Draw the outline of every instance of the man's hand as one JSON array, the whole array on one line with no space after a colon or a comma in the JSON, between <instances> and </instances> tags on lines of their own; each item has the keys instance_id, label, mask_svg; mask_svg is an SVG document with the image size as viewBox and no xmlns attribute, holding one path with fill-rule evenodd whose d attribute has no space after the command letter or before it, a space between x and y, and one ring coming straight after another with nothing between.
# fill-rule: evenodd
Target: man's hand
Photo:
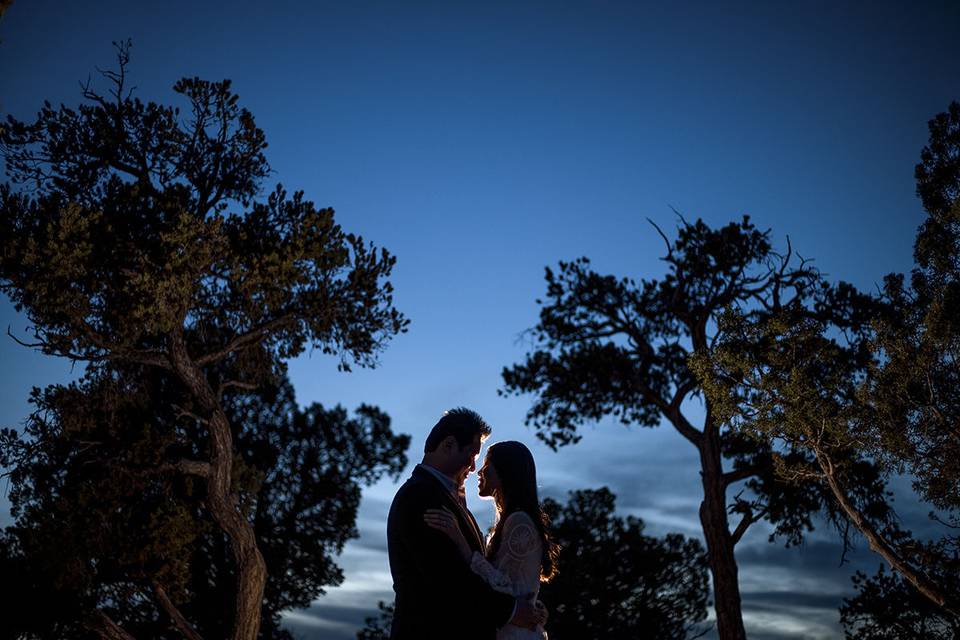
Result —
<instances>
[{"instance_id":1,"label":"man's hand","mask_svg":"<svg viewBox=\"0 0 960 640\"><path fill-rule=\"evenodd\" d=\"M526 628L532 630L546 622L548 615L546 609L540 601L531 604L528 598L517 598L517 610L509 623L515 626Z\"/></svg>"}]
</instances>

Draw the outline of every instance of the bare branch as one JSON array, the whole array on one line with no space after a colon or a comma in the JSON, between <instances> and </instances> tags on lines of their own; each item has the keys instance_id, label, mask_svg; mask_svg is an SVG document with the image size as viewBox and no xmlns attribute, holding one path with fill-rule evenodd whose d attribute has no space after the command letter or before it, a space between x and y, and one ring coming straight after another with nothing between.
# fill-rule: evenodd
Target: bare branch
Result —
<instances>
[{"instance_id":1,"label":"bare branch","mask_svg":"<svg viewBox=\"0 0 960 640\"><path fill-rule=\"evenodd\" d=\"M663 239L665 243L667 250L667 255L665 259L669 261L673 255L673 248L667 236L662 230L653 220L648 217L647 220L655 229L658 233Z\"/></svg>"},{"instance_id":2,"label":"bare branch","mask_svg":"<svg viewBox=\"0 0 960 640\"><path fill-rule=\"evenodd\" d=\"M953 524L942 519L939 515L934 512L929 512L929 518L934 521L946 527L953 529L960 529L960 525Z\"/></svg>"},{"instance_id":3,"label":"bare branch","mask_svg":"<svg viewBox=\"0 0 960 640\"><path fill-rule=\"evenodd\" d=\"M244 382L236 380L229 380L220 384L217 391L217 398L218 402L222 400L223 393L230 388L238 388L250 391L254 391L258 388L258 384Z\"/></svg>"},{"instance_id":4,"label":"bare branch","mask_svg":"<svg viewBox=\"0 0 960 640\"><path fill-rule=\"evenodd\" d=\"M669 205L669 207L685 226L690 226L684 215L675 207L673 205Z\"/></svg>"},{"instance_id":5,"label":"bare branch","mask_svg":"<svg viewBox=\"0 0 960 640\"><path fill-rule=\"evenodd\" d=\"M730 541L731 546L735 546L739 542L746 531L755 521L752 513L747 511L743 516L731 536Z\"/></svg>"}]
</instances>

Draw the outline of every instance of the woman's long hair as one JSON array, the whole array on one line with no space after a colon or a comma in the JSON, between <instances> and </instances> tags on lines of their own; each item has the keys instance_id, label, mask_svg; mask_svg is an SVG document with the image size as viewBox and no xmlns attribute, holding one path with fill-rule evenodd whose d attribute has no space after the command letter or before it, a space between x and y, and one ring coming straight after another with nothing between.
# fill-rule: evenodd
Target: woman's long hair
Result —
<instances>
[{"instance_id":1,"label":"woman's long hair","mask_svg":"<svg viewBox=\"0 0 960 640\"><path fill-rule=\"evenodd\" d=\"M557 562L560 548L558 544L552 540L549 529L549 518L542 509L538 497L535 463L532 454L526 446L517 441L502 441L489 446L486 458L493 467L500 481L500 490L499 495L494 496L497 510L497 522L488 546L488 557L493 559L501 543L503 525L510 514L519 511L525 512L534 523L540 536L543 552L541 561L540 580L547 583L557 574Z\"/></svg>"}]
</instances>

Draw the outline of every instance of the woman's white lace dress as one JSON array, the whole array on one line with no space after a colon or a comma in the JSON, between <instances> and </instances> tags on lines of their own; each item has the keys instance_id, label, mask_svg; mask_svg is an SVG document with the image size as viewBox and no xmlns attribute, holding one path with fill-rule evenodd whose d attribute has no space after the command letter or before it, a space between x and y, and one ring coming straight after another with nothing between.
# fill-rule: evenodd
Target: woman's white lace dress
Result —
<instances>
[{"instance_id":1,"label":"woman's white lace dress","mask_svg":"<svg viewBox=\"0 0 960 640\"><path fill-rule=\"evenodd\" d=\"M479 553L474 552L471 561L471 569L483 578L495 590L515 596L530 596L530 602L534 601L539 591L542 554L542 542L532 519L524 512L514 512L507 517L502 530L502 540L492 563ZM543 629L530 630L506 624L497 634L497 640L544 640L548 637Z\"/></svg>"}]
</instances>

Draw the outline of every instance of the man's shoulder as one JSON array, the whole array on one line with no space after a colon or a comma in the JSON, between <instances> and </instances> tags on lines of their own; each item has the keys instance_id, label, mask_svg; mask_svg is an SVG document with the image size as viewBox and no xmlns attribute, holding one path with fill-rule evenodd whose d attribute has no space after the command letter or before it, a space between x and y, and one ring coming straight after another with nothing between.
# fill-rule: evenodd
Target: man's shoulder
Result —
<instances>
[{"instance_id":1,"label":"man's shoulder","mask_svg":"<svg viewBox=\"0 0 960 640\"><path fill-rule=\"evenodd\" d=\"M435 481L424 473L415 468L413 473L400 487L395 495L393 502L394 505L408 501L422 499L436 492Z\"/></svg>"}]
</instances>

